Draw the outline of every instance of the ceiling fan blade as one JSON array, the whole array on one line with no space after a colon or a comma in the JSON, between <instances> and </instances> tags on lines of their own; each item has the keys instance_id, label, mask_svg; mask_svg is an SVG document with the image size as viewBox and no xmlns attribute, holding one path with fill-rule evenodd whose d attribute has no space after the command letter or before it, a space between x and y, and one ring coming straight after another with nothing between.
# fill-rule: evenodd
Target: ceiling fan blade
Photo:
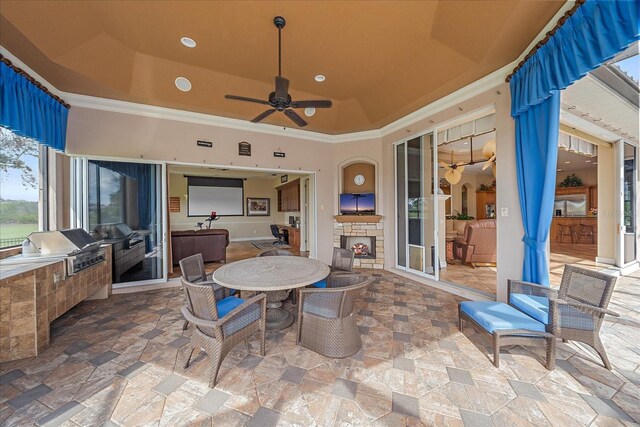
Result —
<instances>
[{"instance_id":1,"label":"ceiling fan blade","mask_svg":"<svg viewBox=\"0 0 640 427\"><path fill-rule=\"evenodd\" d=\"M492 164L492 173L495 179L496 175L496 164L494 161Z\"/></svg>"},{"instance_id":2,"label":"ceiling fan blade","mask_svg":"<svg viewBox=\"0 0 640 427\"><path fill-rule=\"evenodd\" d=\"M439 165L442 167L448 169L450 169L450 165L448 163L441 161L440 160Z\"/></svg>"},{"instance_id":3,"label":"ceiling fan blade","mask_svg":"<svg viewBox=\"0 0 640 427\"><path fill-rule=\"evenodd\" d=\"M261 121L265 118L272 114L277 110L275 109L270 109L268 110L267 110L262 113L254 118L251 122L256 123Z\"/></svg>"},{"instance_id":4,"label":"ceiling fan blade","mask_svg":"<svg viewBox=\"0 0 640 427\"><path fill-rule=\"evenodd\" d=\"M266 105L270 105L268 101L260 100L258 99L245 97L232 95L225 95L225 98L235 100L250 102L262 104Z\"/></svg>"},{"instance_id":5,"label":"ceiling fan blade","mask_svg":"<svg viewBox=\"0 0 640 427\"><path fill-rule=\"evenodd\" d=\"M490 140L484 145L482 149L482 153L484 157L490 157L496 153L496 141L494 140Z\"/></svg>"},{"instance_id":6,"label":"ceiling fan blade","mask_svg":"<svg viewBox=\"0 0 640 427\"><path fill-rule=\"evenodd\" d=\"M278 76L276 76L275 81L276 85L275 94L276 98L287 99L288 95L289 80L285 78Z\"/></svg>"},{"instance_id":7,"label":"ceiling fan blade","mask_svg":"<svg viewBox=\"0 0 640 427\"><path fill-rule=\"evenodd\" d=\"M306 108L310 107L317 108L332 108L332 100L306 100L304 101L295 101L291 103L291 108Z\"/></svg>"},{"instance_id":8,"label":"ceiling fan blade","mask_svg":"<svg viewBox=\"0 0 640 427\"><path fill-rule=\"evenodd\" d=\"M303 119L294 111L290 109L286 109L284 112L286 116L287 116L300 127L303 127L307 125L307 122Z\"/></svg>"},{"instance_id":9,"label":"ceiling fan blade","mask_svg":"<svg viewBox=\"0 0 640 427\"><path fill-rule=\"evenodd\" d=\"M462 176L462 174L457 170L448 170L445 174L444 176L446 181L453 185L457 184L460 180Z\"/></svg>"}]
</instances>

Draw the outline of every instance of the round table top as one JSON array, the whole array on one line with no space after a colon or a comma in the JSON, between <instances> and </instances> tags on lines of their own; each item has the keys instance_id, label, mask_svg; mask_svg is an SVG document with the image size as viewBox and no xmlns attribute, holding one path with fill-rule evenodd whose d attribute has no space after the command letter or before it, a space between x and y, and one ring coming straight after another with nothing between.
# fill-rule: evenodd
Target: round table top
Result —
<instances>
[{"instance_id":1,"label":"round table top","mask_svg":"<svg viewBox=\"0 0 640 427\"><path fill-rule=\"evenodd\" d=\"M240 290L268 292L303 287L326 278L330 272L330 268L318 260L294 256L269 256L267 257L258 257L229 263L217 269L212 277L215 282L225 287Z\"/></svg>"}]
</instances>

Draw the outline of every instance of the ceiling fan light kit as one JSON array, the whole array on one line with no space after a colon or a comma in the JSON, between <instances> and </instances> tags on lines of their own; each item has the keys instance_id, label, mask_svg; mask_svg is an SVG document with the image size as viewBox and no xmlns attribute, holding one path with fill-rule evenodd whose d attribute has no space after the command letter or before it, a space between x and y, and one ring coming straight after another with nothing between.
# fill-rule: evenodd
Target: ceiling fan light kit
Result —
<instances>
[{"instance_id":1,"label":"ceiling fan light kit","mask_svg":"<svg viewBox=\"0 0 640 427\"><path fill-rule=\"evenodd\" d=\"M250 121L256 123L261 121L277 111L282 112L298 126L303 128L308 123L292 109L304 108L306 113L308 109L313 109L313 114L307 114L309 117L315 114L315 108L329 108L333 105L331 100L315 100L293 101L291 96L288 92L289 86L289 80L283 77L281 71L281 30L286 24L285 19L281 16L274 17L274 24L278 30L278 76L275 77L275 90L269 94L267 101L263 100L233 95L225 95L225 98L229 99L262 104L272 107L257 116Z\"/></svg>"}]
</instances>

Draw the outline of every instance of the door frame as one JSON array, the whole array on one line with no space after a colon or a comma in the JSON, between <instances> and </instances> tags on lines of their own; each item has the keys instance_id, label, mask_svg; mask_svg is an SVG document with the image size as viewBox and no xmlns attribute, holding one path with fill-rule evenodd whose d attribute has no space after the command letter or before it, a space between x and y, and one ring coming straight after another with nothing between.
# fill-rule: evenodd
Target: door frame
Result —
<instances>
[{"instance_id":1,"label":"door frame","mask_svg":"<svg viewBox=\"0 0 640 427\"><path fill-rule=\"evenodd\" d=\"M398 263L398 255L399 251L397 231L394 237L394 245L396 250L394 264L395 262L395 268L413 274L425 277L434 280L439 281L440 272L439 235L439 202L437 190L439 181L438 161L437 146L438 127L433 127L404 138L400 141L397 141L392 144L394 161L394 189L395 209L394 216L395 230L398 230L398 204L399 202L397 192L398 185L397 156L397 146L405 144L404 168L405 174L404 184L405 192L404 190L405 197L403 201L406 210L405 215L405 228L406 244L404 249L405 255L406 266L400 266ZM409 267L409 237L408 206L407 160L408 152L405 145L411 140L420 137L422 144L422 149L425 149L425 141L424 137L431 134L433 139L433 152L432 165L434 188L435 194L424 195L424 178L421 183L422 188L421 192L423 197L432 197L434 245L434 256L433 275L422 271L414 270ZM425 245L423 255L423 264L429 254ZM424 171L424 157L421 155L421 172Z\"/></svg>"}]
</instances>

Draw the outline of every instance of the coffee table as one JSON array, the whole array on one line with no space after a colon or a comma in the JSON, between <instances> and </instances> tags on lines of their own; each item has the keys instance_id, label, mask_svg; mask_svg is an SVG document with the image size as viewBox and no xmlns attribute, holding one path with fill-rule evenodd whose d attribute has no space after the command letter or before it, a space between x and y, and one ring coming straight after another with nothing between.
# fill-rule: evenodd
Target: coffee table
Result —
<instances>
[{"instance_id":1,"label":"coffee table","mask_svg":"<svg viewBox=\"0 0 640 427\"><path fill-rule=\"evenodd\" d=\"M229 263L217 269L212 276L213 280L221 286L242 291L266 292L267 296L267 309L266 330L281 330L290 326L294 320L294 316L286 310L282 309L283 302L288 296L291 290L309 285L325 278L329 275L330 271L329 267L320 261L303 257L289 256L274 256L270 257L258 257Z\"/></svg>"}]
</instances>

